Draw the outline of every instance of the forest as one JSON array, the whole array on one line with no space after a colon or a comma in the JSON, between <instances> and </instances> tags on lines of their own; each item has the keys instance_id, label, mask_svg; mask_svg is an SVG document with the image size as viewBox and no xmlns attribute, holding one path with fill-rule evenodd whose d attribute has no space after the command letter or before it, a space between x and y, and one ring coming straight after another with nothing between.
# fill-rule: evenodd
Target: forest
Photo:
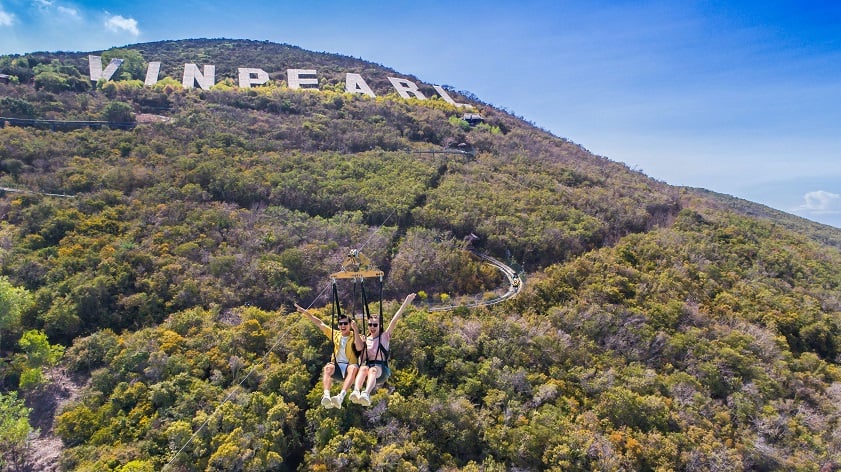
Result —
<instances>
[{"instance_id":1,"label":"forest","mask_svg":"<svg viewBox=\"0 0 841 472\"><path fill-rule=\"evenodd\" d=\"M841 471L841 230L708 190L671 186L544 130L465 91L446 90L465 109L446 102L417 78L359 59L252 40L198 39L137 44L104 51L0 56L0 132L0 471L47 470L139 472L334 470L421 471L583 470L626 471ZM294 309L296 302L331 324L330 274L337 271L349 249L361 249L383 273L382 307L386 323L409 292L419 295L396 325L390 363L393 374L366 407L346 402L340 410L321 407L321 371L331 354L332 342ZM251 64L278 71L299 67L318 69L318 90L289 89L281 71L260 87L240 89L234 81L236 68ZM495 256L520 272L524 289L512 300L488 307L466 307L504 292L506 280L471 251ZM209 90L185 89L174 78L184 61L215 63L220 81ZM12 126L4 118L135 123L134 128ZM111 80L91 82L87 76L88 54L127 59ZM401 98L384 77L397 74L417 82L429 100ZM345 72L362 74L378 97L344 91ZM162 61L164 77L153 86L142 85L148 61ZM341 285L342 304L352 297L347 283ZM482 116L478 123L463 119L466 112Z\"/></svg>"}]
</instances>

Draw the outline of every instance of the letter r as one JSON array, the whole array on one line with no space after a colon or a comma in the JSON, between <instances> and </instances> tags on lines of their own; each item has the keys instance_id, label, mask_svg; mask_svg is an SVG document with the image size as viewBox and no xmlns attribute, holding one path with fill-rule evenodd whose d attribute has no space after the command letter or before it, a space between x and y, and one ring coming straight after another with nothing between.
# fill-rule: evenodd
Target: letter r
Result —
<instances>
[{"instance_id":1,"label":"letter r","mask_svg":"<svg viewBox=\"0 0 841 472\"><path fill-rule=\"evenodd\" d=\"M415 83L405 79L390 77L388 79L401 97L406 98L411 98L410 94L419 99L424 100L427 98L419 90L417 85Z\"/></svg>"}]
</instances>

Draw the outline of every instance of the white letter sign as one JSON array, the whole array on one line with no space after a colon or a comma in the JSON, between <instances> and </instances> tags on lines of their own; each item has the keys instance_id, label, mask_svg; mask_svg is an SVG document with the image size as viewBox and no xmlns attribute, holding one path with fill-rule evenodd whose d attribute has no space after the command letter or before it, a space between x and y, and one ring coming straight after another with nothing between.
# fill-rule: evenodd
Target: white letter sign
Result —
<instances>
[{"instance_id":1,"label":"white letter sign","mask_svg":"<svg viewBox=\"0 0 841 472\"><path fill-rule=\"evenodd\" d=\"M204 73L200 72L196 64L185 64L184 74L182 82L183 87L187 89L192 88L196 81L203 90L208 90L215 84L215 65L204 65Z\"/></svg>"},{"instance_id":2,"label":"white letter sign","mask_svg":"<svg viewBox=\"0 0 841 472\"><path fill-rule=\"evenodd\" d=\"M90 79L93 81L97 81L101 79L110 80L114 73L124 60L115 58L111 59L109 64L103 72L102 67L101 57L97 56L89 55L89 65Z\"/></svg>"},{"instance_id":3,"label":"white letter sign","mask_svg":"<svg viewBox=\"0 0 841 472\"><path fill-rule=\"evenodd\" d=\"M215 75L215 65L204 65L202 69L194 63L185 63L182 83L183 89L193 89L197 83L202 90L209 90L216 84ZM287 69L287 89L306 89L319 90L319 80L316 69ZM104 70L101 56L89 55L89 73L91 81L110 80L125 60L120 58L113 58ZM271 82L271 75L261 68L238 67L237 71L239 89L247 89ZM408 99L428 100L415 82L404 78L386 77L400 97ZM378 97L360 73L346 73L345 93L363 94L373 98ZM149 61L147 67L144 86L153 86L158 83L162 63L158 61ZM430 85L444 101L454 106L472 108L470 104L456 102L441 85ZM273 70L271 74L277 74L281 71ZM331 84L330 90L336 90Z\"/></svg>"},{"instance_id":4,"label":"white letter sign","mask_svg":"<svg viewBox=\"0 0 841 472\"><path fill-rule=\"evenodd\" d=\"M377 97L372 90L365 81L360 74L352 73L346 73L346 84L345 91L351 93L362 93L367 95L371 97Z\"/></svg>"},{"instance_id":5,"label":"white letter sign","mask_svg":"<svg viewBox=\"0 0 841 472\"><path fill-rule=\"evenodd\" d=\"M253 85L262 85L269 81L269 74L260 68L238 68L239 84L239 88L249 88Z\"/></svg>"},{"instance_id":6,"label":"white letter sign","mask_svg":"<svg viewBox=\"0 0 841 472\"><path fill-rule=\"evenodd\" d=\"M318 84L318 79L314 77L300 77L304 75L311 76L316 76L316 70L312 69L288 69L287 74L288 78L287 82L290 89L308 88L317 88Z\"/></svg>"},{"instance_id":7,"label":"white letter sign","mask_svg":"<svg viewBox=\"0 0 841 472\"><path fill-rule=\"evenodd\" d=\"M449 95L441 86L437 85L433 85L433 87L445 101L457 107L464 107L469 105L460 103L455 102Z\"/></svg>"},{"instance_id":8,"label":"white letter sign","mask_svg":"<svg viewBox=\"0 0 841 472\"><path fill-rule=\"evenodd\" d=\"M157 83L160 69L161 62L157 61L153 62L148 63L146 76L144 84L147 86L151 86Z\"/></svg>"},{"instance_id":9,"label":"white letter sign","mask_svg":"<svg viewBox=\"0 0 841 472\"><path fill-rule=\"evenodd\" d=\"M410 94L421 100L425 100L426 98L419 90L417 85L409 80L391 77L387 78L392 84L400 96L404 98L411 98Z\"/></svg>"}]
</instances>

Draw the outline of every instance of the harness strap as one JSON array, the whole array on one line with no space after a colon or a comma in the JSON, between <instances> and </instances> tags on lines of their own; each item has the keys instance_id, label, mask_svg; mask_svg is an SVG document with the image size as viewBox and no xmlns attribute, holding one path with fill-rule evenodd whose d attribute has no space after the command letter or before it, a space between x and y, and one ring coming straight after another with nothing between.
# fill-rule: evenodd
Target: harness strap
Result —
<instances>
[{"instance_id":1,"label":"harness strap","mask_svg":"<svg viewBox=\"0 0 841 472\"><path fill-rule=\"evenodd\" d=\"M331 336L330 336L332 345L331 358L334 363L338 363L336 356L337 347L335 341L335 331L334 327L336 323L336 320L341 318L341 307L339 302L337 285L334 278L332 282L333 298L333 307L332 311L330 329L331 327Z\"/></svg>"}]
</instances>

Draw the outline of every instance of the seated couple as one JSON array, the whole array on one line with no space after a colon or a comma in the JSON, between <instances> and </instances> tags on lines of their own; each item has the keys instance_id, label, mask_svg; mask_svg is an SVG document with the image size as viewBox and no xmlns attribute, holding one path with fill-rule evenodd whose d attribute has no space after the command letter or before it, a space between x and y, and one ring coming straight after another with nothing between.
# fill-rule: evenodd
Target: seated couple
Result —
<instances>
[{"instance_id":1,"label":"seated couple","mask_svg":"<svg viewBox=\"0 0 841 472\"><path fill-rule=\"evenodd\" d=\"M332 337L334 349L331 359L324 367L322 377L323 393L321 404L326 408L340 408L349 389L353 386L350 398L352 402L367 406L371 404L370 396L375 387L383 385L391 373L387 363L391 336L396 325L404 310L415 299L415 293L408 295L401 306L392 318L385 331L381 331L381 319L377 316L370 317L368 323L368 335L364 338L360 334L355 321L342 314L338 321L339 331L333 330L310 312L296 304L296 309L308 317L328 338ZM330 392L333 379L344 381L340 393L331 397Z\"/></svg>"}]
</instances>

